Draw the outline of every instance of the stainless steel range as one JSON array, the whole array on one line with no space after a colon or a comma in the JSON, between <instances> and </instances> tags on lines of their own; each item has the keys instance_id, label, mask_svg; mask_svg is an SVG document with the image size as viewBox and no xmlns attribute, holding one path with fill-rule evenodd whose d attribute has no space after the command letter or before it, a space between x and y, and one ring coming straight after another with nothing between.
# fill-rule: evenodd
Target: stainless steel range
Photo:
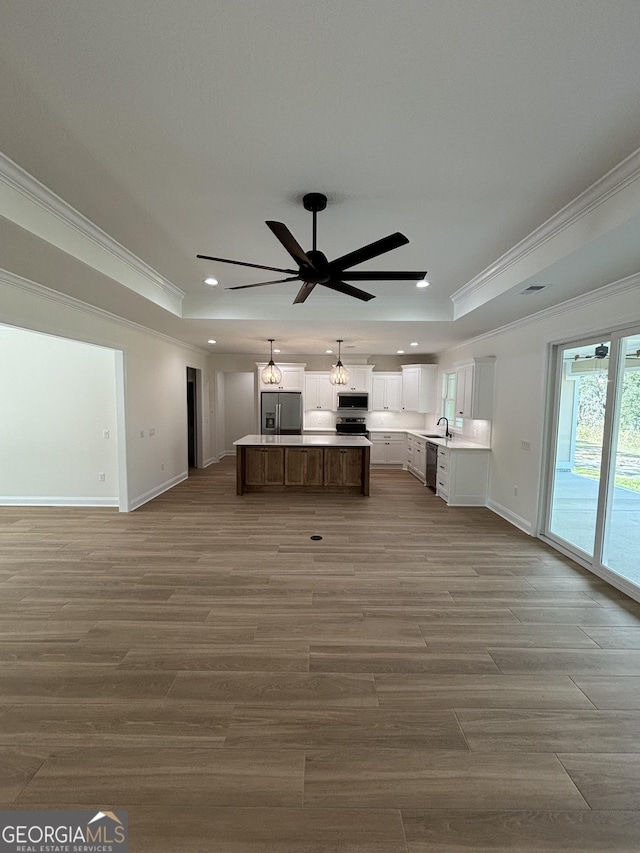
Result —
<instances>
[{"instance_id":1,"label":"stainless steel range","mask_svg":"<svg viewBox=\"0 0 640 853\"><path fill-rule=\"evenodd\" d=\"M336 433L339 435L359 435L369 439L369 434L364 417L339 417L336 421Z\"/></svg>"}]
</instances>

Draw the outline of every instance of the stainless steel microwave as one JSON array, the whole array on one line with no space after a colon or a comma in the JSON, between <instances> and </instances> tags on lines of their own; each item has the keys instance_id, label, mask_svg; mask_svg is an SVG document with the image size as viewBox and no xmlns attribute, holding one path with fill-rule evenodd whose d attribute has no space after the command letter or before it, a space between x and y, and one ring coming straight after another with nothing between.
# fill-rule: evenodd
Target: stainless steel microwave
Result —
<instances>
[{"instance_id":1,"label":"stainless steel microwave","mask_svg":"<svg viewBox=\"0 0 640 853\"><path fill-rule=\"evenodd\" d=\"M338 392L338 410L352 409L368 410L368 393Z\"/></svg>"}]
</instances>

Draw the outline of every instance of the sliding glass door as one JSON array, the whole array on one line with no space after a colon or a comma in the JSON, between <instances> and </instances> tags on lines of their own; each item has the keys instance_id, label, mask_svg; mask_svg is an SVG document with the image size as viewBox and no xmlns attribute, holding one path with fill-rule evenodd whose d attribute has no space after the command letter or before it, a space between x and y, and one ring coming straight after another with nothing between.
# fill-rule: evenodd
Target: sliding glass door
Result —
<instances>
[{"instance_id":1,"label":"sliding glass door","mask_svg":"<svg viewBox=\"0 0 640 853\"><path fill-rule=\"evenodd\" d=\"M624 337L620 343L619 365L611 433L611 474L604 516L602 563L615 573L640 586L640 335Z\"/></svg>"},{"instance_id":2,"label":"sliding glass door","mask_svg":"<svg viewBox=\"0 0 640 853\"><path fill-rule=\"evenodd\" d=\"M605 569L640 587L640 332L582 341L557 347L555 351L555 390L552 456L549 474L546 522L544 535L598 570Z\"/></svg>"}]
</instances>

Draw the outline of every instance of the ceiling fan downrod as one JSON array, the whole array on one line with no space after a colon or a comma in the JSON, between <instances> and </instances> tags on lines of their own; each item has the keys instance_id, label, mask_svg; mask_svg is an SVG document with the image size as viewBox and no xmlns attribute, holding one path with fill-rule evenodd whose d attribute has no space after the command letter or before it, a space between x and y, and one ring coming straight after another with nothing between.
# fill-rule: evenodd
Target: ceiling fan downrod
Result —
<instances>
[{"instance_id":1,"label":"ceiling fan downrod","mask_svg":"<svg viewBox=\"0 0 640 853\"><path fill-rule=\"evenodd\" d=\"M303 204L304 208L312 213L312 251L317 252L317 213L325 209L327 205L327 198L324 194L314 192L303 195Z\"/></svg>"}]
</instances>

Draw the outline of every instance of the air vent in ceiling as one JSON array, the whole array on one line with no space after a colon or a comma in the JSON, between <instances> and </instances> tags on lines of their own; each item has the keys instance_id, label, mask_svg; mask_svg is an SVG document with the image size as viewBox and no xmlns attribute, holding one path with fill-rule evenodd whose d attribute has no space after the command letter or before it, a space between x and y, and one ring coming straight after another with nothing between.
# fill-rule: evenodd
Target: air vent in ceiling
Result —
<instances>
[{"instance_id":1,"label":"air vent in ceiling","mask_svg":"<svg viewBox=\"0 0 640 853\"><path fill-rule=\"evenodd\" d=\"M524 295L529 295L540 291L549 286L545 284L539 284L537 285L531 285L519 292Z\"/></svg>"}]
</instances>

